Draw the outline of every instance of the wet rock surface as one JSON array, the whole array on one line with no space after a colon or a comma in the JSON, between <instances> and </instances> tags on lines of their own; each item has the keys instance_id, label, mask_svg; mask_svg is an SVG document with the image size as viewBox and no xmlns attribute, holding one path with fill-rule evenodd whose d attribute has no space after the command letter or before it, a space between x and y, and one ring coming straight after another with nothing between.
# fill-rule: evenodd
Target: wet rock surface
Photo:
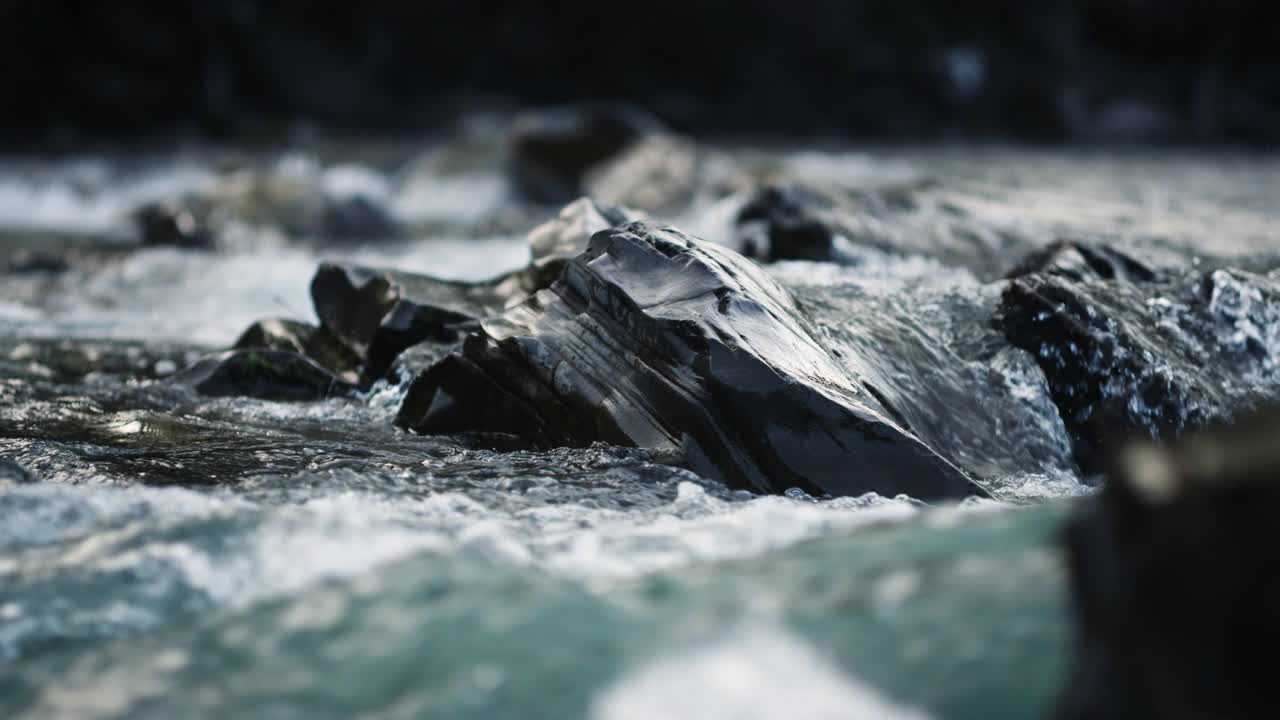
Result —
<instances>
[{"instance_id":1,"label":"wet rock surface","mask_svg":"<svg viewBox=\"0 0 1280 720\"><path fill-rule=\"evenodd\" d=\"M321 265L311 283L311 294L320 324L360 357L362 377L371 381L385 374L398 354L412 345L426 341L450 341L457 337L460 329L501 308L506 299L497 284L451 282L416 274L326 263Z\"/></svg>"},{"instance_id":2,"label":"wet rock surface","mask_svg":"<svg viewBox=\"0 0 1280 720\"><path fill-rule=\"evenodd\" d=\"M477 323L551 284L560 275L568 259L582 252L591 234L637 217L631 210L600 206L585 198L568 205L555 217L531 231L529 238L532 261L524 268L478 282L450 281L414 273L323 262L312 279L310 293L320 327L289 320L263 320L246 329L234 348L294 352L329 370L337 380L366 387L387 376L397 362L407 368L423 368L438 359Z\"/></svg>"},{"instance_id":3,"label":"wet rock surface","mask_svg":"<svg viewBox=\"0 0 1280 720\"><path fill-rule=\"evenodd\" d=\"M203 395L215 397L245 397L282 401L311 401L348 395L357 390L354 385L340 380L327 370L300 353L276 350L237 350L204 358L174 377L172 382L190 386Z\"/></svg>"},{"instance_id":4,"label":"wet rock surface","mask_svg":"<svg viewBox=\"0 0 1280 720\"><path fill-rule=\"evenodd\" d=\"M1163 282L1101 279L1093 266L1062 271L1060 266L1047 273L1029 275L1013 280L1003 293L994 321L1010 342L1032 354L1045 372L1054 399L1073 438L1077 460L1086 472L1097 472L1108 445L1133 435L1169 440L1190 429L1276 396L1277 322L1280 317L1280 285L1272 276L1222 269L1202 273L1182 271Z\"/></svg>"},{"instance_id":5,"label":"wet rock surface","mask_svg":"<svg viewBox=\"0 0 1280 720\"><path fill-rule=\"evenodd\" d=\"M462 348L419 376L410 388L396 422L423 433L483 431L512 433L547 447L607 443L680 450L694 471L752 490L775 493L790 487L832 495L906 492L926 500L985 493L981 488L892 420L892 413L815 342L805 317L788 292L743 257L668 228L636 223L594 235L586 252L570 263L560 281L467 337Z\"/></svg>"},{"instance_id":6,"label":"wet rock surface","mask_svg":"<svg viewBox=\"0 0 1280 720\"><path fill-rule=\"evenodd\" d=\"M232 347L233 350L264 350L296 353L307 357L330 372L337 378L348 384L359 383L361 367L361 358L327 327L318 327L297 321L282 319L267 319L255 323L245 330Z\"/></svg>"},{"instance_id":7,"label":"wet rock surface","mask_svg":"<svg viewBox=\"0 0 1280 720\"><path fill-rule=\"evenodd\" d=\"M1273 409L1266 414L1249 416L1232 425L1190 436L1166 449L1143 443L1131 446L1117 455L1102 496L1078 508L1065 533L1076 633L1074 665L1053 718L1060 720L1107 717L1218 718L1251 718L1267 716L1275 705L1265 660L1280 638L1275 608L1280 601L1280 582L1256 563L1280 551L1273 520L1280 509L1280 417Z\"/></svg>"}]
</instances>

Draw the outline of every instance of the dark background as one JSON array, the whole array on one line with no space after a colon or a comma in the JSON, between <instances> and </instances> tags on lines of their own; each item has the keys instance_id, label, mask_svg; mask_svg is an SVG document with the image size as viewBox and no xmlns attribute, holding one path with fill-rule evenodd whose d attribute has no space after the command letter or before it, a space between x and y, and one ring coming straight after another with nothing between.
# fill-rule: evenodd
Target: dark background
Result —
<instances>
[{"instance_id":1,"label":"dark background","mask_svg":"<svg viewBox=\"0 0 1280 720\"><path fill-rule=\"evenodd\" d=\"M0 78L7 90L0 137L7 148L71 147L88 142L177 136L264 142L302 127L333 134L417 132L450 125L461 112L477 108L502 109L586 99L622 99L643 105L686 132L882 139L992 138L1046 140L1272 143L1280 137L1280 3L1065 0L962 3L943 0L894 0L875 2L733 0L570 3L466 0L409 3L368 0L333 5L308 1L96 2L5 0L0 9Z\"/></svg>"}]
</instances>

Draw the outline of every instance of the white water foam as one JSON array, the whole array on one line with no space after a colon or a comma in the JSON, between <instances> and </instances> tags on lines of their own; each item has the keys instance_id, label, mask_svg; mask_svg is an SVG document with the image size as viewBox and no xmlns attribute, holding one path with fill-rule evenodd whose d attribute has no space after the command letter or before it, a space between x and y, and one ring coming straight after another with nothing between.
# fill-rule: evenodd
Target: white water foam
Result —
<instances>
[{"instance_id":1,"label":"white water foam","mask_svg":"<svg viewBox=\"0 0 1280 720\"><path fill-rule=\"evenodd\" d=\"M593 720L771 720L782 718L803 718L807 720L926 720L924 713L898 705L858 679L849 676L808 644L776 625L760 622L744 623L719 640L697 647L666 653L626 675L598 696L591 713Z\"/></svg>"}]
</instances>

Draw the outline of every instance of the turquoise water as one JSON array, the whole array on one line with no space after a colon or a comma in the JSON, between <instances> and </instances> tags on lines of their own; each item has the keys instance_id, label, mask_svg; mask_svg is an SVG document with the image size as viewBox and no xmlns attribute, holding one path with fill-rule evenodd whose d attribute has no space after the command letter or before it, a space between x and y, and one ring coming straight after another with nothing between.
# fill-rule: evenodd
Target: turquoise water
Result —
<instances>
[{"instance_id":1,"label":"turquoise water","mask_svg":"<svg viewBox=\"0 0 1280 720\"><path fill-rule=\"evenodd\" d=\"M573 503L501 511L454 492L406 494L338 486L272 491L250 500L228 492L28 486L8 491L0 501L6 535L0 646L8 667L0 684L0 708L6 717L649 717L662 716L765 717L764 709L792 708L805 717L859 717L850 708L902 702L940 717L1035 717L1051 702L1065 655L1061 568L1051 537L1065 506L1012 510L980 505L923 510L904 500L721 499L684 480L671 501L638 511L604 511Z\"/></svg>"}]
</instances>

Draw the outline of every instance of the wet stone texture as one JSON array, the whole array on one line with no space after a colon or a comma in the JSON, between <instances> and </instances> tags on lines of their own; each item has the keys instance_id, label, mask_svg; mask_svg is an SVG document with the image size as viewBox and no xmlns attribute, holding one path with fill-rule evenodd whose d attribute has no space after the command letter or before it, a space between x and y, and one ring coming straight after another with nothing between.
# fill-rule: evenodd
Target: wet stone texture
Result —
<instances>
[{"instance_id":1,"label":"wet stone texture","mask_svg":"<svg viewBox=\"0 0 1280 720\"><path fill-rule=\"evenodd\" d=\"M893 420L891 411L816 342L808 321L789 293L751 262L733 252L686 236L671 228L635 223L594 235L586 252L571 262L559 282L467 336L462 348L415 379L396 422L423 433L488 430L527 437L544 446L584 445L594 441L682 450L693 470L754 491L778 492L792 486L823 494L906 493L925 499L983 494L982 489Z\"/></svg>"},{"instance_id":2,"label":"wet stone texture","mask_svg":"<svg viewBox=\"0 0 1280 720\"><path fill-rule=\"evenodd\" d=\"M1221 269L1206 273L1182 272L1157 282L1150 275L1101 277L1077 272L1034 273L1013 280L1004 291L994 322L1012 343L1033 355L1046 375L1053 396L1070 431L1078 461L1087 472L1101 469L1101 455L1109 446L1132 435L1171 440L1187 430L1276 397L1277 321L1280 316L1280 285L1273 276Z\"/></svg>"}]
</instances>

